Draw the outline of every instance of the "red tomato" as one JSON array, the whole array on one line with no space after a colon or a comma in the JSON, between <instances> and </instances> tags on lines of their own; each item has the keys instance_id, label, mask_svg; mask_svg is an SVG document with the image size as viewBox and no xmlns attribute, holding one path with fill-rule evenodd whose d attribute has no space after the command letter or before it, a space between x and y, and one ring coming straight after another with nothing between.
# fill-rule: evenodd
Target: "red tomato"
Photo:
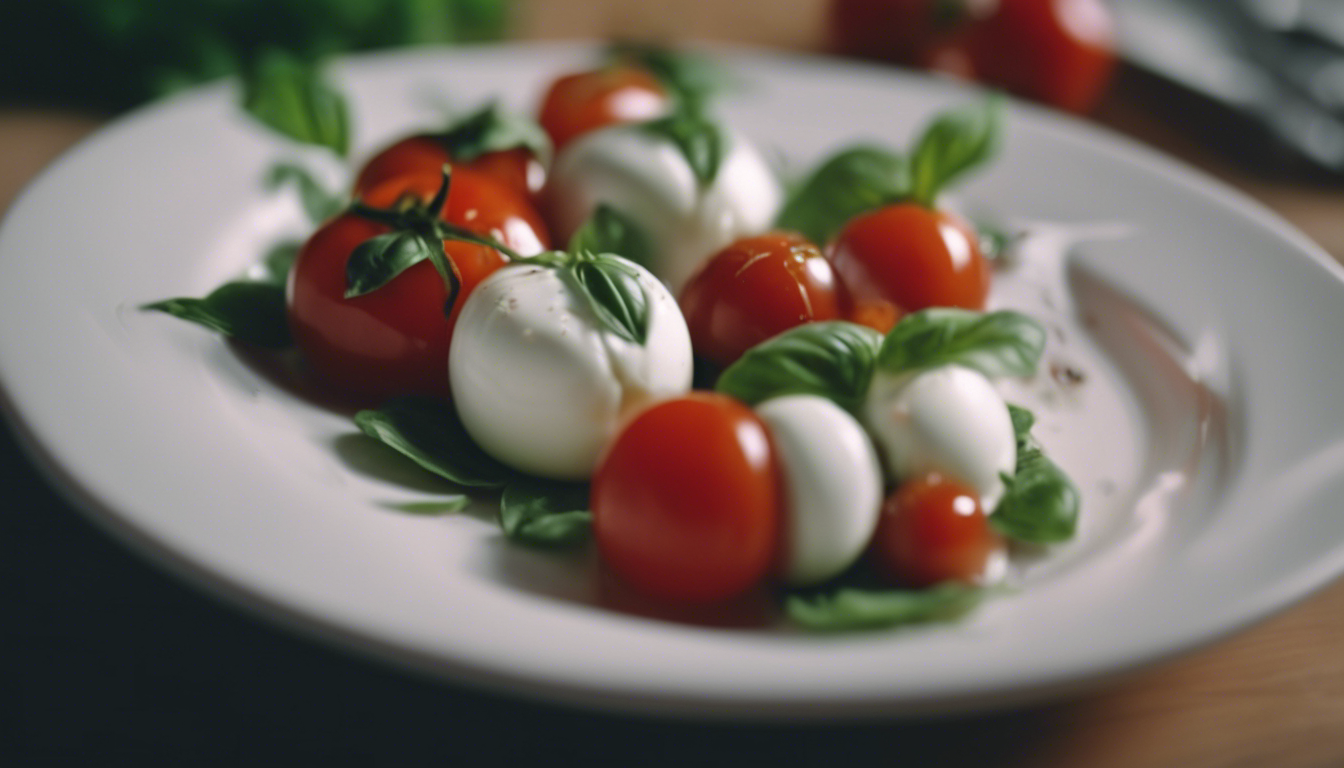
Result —
<instances>
[{"instance_id":1,"label":"red tomato","mask_svg":"<svg viewBox=\"0 0 1344 768\"><path fill-rule=\"evenodd\" d=\"M893 324L902 314L936 306L983 310L990 289L991 269L981 250L975 230L960 217L912 203L898 203L852 218L828 248L827 255L854 300L853 319L884 331L890 328L875 324L874 317Z\"/></svg>"},{"instance_id":2,"label":"red tomato","mask_svg":"<svg viewBox=\"0 0 1344 768\"><path fill-rule=\"evenodd\" d=\"M447 356L452 330L465 298L483 278L506 262L506 257L491 248L455 241L443 243L461 286L450 317L443 314L448 291L433 265L426 261L410 267L378 290L354 298L344 299L347 260L355 247L389 228L346 212L321 227L302 248L288 282L289 324L306 363L314 372L341 389L374 402L396 394L448 395ZM450 193L441 214L444 220L493 237L519 252L534 253L547 247L549 236L537 213L521 195L491 178L463 169L454 171ZM374 188L364 199L369 205L386 208L408 193L426 200L434 195L441 178L427 174L400 178Z\"/></svg>"},{"instance_id":3,"label":"red tomato","mask_svg":"<svg viewBox=\"0 0 1344 768\"><path fill-rule=\"evenodd\" d=\"M443 142L433 134L422 134L405 138L387 147L368 161L358 175L353 191L356 196L362 197L384 182L410 174L438 174L444 163L453 163L455 168L470 170L491 176L529 196L535 196L544 184L546 173L544 166L531 152L524 148L485 153L468 162L455 162Z\"/></svg>"},{"instance_id":4,"label":"red tomato","mask_svg":"<svg viewBox=\"0 0 1344 768\"><path fill-rule=\"evenodd\" d=\"M777 461L766 429L749 408L726 396L696 391L680 399L661 402L640 413L616 437L598 467L592 483L591 500L596 541L605 565L635 589L649 596L680 603L709 603L738 597L762 582L771 569L778 544L780 508Z\"/></svg>"},{"instance_id":5,"label":"red tomato","mask_svg":"<svg viewBox=\"0 0 1344 768\"><path fill-rule=\"evenodd\" d=\"M880 571L894 582L913 587L928 587L947 580L974 584L983 575L992 558L1002 556L1003 542L991 526L973 490L935 473L903 483L884 503L870 550Z\"/></svg>"},{"instance_id":6,"label":"red tomato","mask_svg":"<svg viewBox=\"0 0 1344 768\"><path fill-rule=\"evenodd\" d=\"M964 49L966 28L984 4L960 0L833 0L830 10L831 31L838 48L849 54L915 66L928 66L938 59L959 56L958 51Z\"/></svg>"},{"instance_id":7,"label":"red tomato","mask_svg":"<svg viewBox=\"0 0 1344 768\"><path fill-rule=\"evenodd\" d=\"M1101 95L1114 65L1114 23L1103 0L834 0L831 7L831 27L839 48L851 54L937 70L1003 87L1015 93L1079 113L1090 108Z\"/></svg>"},{"instance_id":8,"label":"red tomato","mask_svg":"<svg viewBox=\"0 0 1344 768\"><path fill-rule=\"evenodd\" d=\"M1014 93L1076 112L1086 112L1099 99L1114 67L1114 22L1103 0L1000 0L998 7L978 31L972 57L979 77Z\"/></svg>"},{"instance_id":9,"label":"red tomato","mask_svg":"<svg viewBox=\"0 0 1344 768\"><path fill-rule=\"evenodd\" d=\"M732 363L750 347L785 330L807 322L842 318L844 295L830 264L816 246L797 233L777 232L738 240L715 255L684 287L679 300L688 324L695 353L724 367Z\"/></svg>"},{"instance_id":10,"label":"red tomato","mask_svg":"<svg viewBox=\"0 0 1344 768\"><path fill-rule=\"evenodd\" d=\"M667 113L670 108L670 97L658 79L642 69L619 65L611 65L601 69L562 76L553 83L544 97L538 121L551 138L557 151L583 133L613 124L652 120Z\"/></svg>"}]
</instances>

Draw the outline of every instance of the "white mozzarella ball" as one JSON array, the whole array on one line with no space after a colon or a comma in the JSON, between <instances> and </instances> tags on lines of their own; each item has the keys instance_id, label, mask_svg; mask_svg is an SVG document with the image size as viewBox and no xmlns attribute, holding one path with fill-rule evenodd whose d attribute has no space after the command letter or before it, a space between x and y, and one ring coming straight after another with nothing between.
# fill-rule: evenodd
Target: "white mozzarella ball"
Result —
<instances>
[{"instance_id":1,"label":"white mozzarella ball","mask_svg":"<svg viewBox=\"0 0 1344 768\"><path fill-rule=\"evenodd\" d=\"M876 453L865 431L851 415L826 398L810 395L790 395L769 400L756 407L757 414L769 428L783 477L786 511L781 569L784 580L794 584L815 584L840 573L855 561L865 549L875 530L883 498L883 478Z\"/></svg>"},{"instance_id":2,"label":"white mozzarella ball","mask_svg":"<svg viewBox=\"0 0 1344 768\"><path fill-rule=\"evenodd\" d=\"M883 451L887 467L898 482L930 472L938 472L967 484L979 493L985 513L993 512L1006 489L1000 473L1013 474L1016 460L1016 439L1006 404L985 375L960 365L946 365L912 373L894 374L880 372L875 375L865 403L865 419L870 432Z\"/></svg>"},{"instance_id":3,"label":"white mozzarella ball","mask_svg":"<svg viewBox=\"0 0 1344 768\"><path fill-rule=\"evenodd\" d=\"M743 138L730 134L724 159L713 182L702 189L681 151L669 139L649 132L636 125L620 125L587 133L563 150L551 171L547 195L557 241L566 242L602 202L610 205L634 221L649 238L652 251L650 270L677 292L707 258L739 238L769 230L784 198L779 184L760 154Z\"/></svg>"},{"instance_id":4,"label":"white mozzarella ball","mask_svg":"<svg viewBox=\"0 0 1344 768\"><path fill-rule=\"evenodd\" d=\"M645 346L625 340L603 327L584 298L576 293L554 268L519 263L502 268L483 281L467 299L456 325L449 356L450 385L456 408L468 432L483 449L502 462L526 472L555 479L582 480L591 476L599 456L625 414L650 402L681 395L691 388L692 350L686 323L669 291L645 269L635 267L649 297L649 328Z\"/></svg>"}]
</instances>

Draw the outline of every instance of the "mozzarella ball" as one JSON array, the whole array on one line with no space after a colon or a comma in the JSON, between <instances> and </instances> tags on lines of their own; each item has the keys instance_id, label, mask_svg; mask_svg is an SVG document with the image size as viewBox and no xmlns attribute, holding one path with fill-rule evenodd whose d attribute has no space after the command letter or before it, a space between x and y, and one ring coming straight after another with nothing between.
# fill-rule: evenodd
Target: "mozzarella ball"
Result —
<instances>
[{"instance_id":1,"label":"mozzarella ball","mask_svg":"<svg viewBox=\"0 0 1344 768\"><path fill-rule=\"evenodd\" d=\"M876 526L883 497L883 479L876 452L864 430L851 415L827 399L812 395L789 395L768 400L756 407L756 413L769 428L783 477L784 496L783 553L780 564L783 580L797 585L814 584L835 576L852 564L866 548Z\"/></svg>"},{"instance_id":2,"label":"mozzarella ball","mask_svg":"<svg viewBox=\"0 0 1344 768\"><path fill-rule=\"evenodd\" d=\"M758 234L770 228L784 197L779 184L760 154L744 139L730 134L723 161L713 182L702 189L681 150L670 140L633 125L620 125L588 133L563 150L552 169L546 198L558 242L566 242L601 203L608 203L637 224L648 237L653 252L648 267L676 293L709 256L742 236Z\"/></svg>"},{"instance_id":3,"label":"mozzarella ball","mask_svg":"<svg viewBox=\"0 0 1344 768\"><path fill-rule=\"evenodd\" d=\"M898 482L930 472L940 472L970 486L980 494L982 507L988 513L994 510L1006 490L1000 473L1014 474L1016 459L1016 439L1006 404L985 375L960 365L948 365L903 374L876 373L865 402L865 422L877 445L883 450L888 470Z\"/></svg>"},{"instance_id":4,"label":"mozzarella ball","mask_svg":"<svg viewBox=\"0 0 1344 768\"><path fill-rule=\"evenodd\" d=\"M518 263L495 271L469 295L459 316L449 352L450 387L457 410L467 431L485 451L504 463L528 473L561 480L583 480L591 476L599 456L625 414L654 401L681 395L689 390L692 376L692 351L687 327L673 297L648 271L633 265L649 297L649 329L644 346L623 339L603 327L586 301L553 268Z\"/></svg>"}]
</instances>

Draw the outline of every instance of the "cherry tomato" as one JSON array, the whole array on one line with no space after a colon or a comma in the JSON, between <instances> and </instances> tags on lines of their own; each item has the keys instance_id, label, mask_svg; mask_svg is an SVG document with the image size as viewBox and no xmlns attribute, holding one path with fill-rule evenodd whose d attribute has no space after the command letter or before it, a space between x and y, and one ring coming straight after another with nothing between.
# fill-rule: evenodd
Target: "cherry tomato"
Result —
<instances>
[{"instance_id":1,"label":"cherry tomato","mask_svg":"<svg viewBox=\"0 0 1344 768\"><path fill-rule=\"evenodd\" d=\"M553 83L544 97L539 117L540 124L549 135L557 151L583 133L613 124L652 120L667 113L671 104L669 95L658 79L643 69L622 65L612 65L600 69L563 76Z\"/></svg>"},{"instance_id":2,"label":"cherry tomato","mask_svg":"<svg viewBox=\"0 0 1344 768\"><path fill-rule=\"evenodd\" d=\"M833 0L830 17L833 36L841 50L856 55L936 70L1000 86L1024 96L1077 112L1087 111L1101 95L1114 65L1114 22L1103 0Z\"/></svg>"},{"instance_id":3,"label":"cherry tomato","mask_svg":"<svg viewBox=\"0 0 1344 768\"><path fill-rule=\"evenodd\" d=\"M531 197L538 193L544 184L546 173L544 166L530 151L521 147L502 151L485 153L468 162L455 162L443 142L433 134L421 134L408 137L392 144L370 159L359 173L354 186L354 195L362 197L381 184L393 179L410 174L438 174L444 163L452 163L455 168L472 170L492 177Z\"/></svg>"},{"instance_id":4,"label":"cherry tomato","mask_svg":"<svg viewBox=\"0 0 1344 768\"><path fill-rule=\"evenodd\" d=\"M936 306L983 310L990 286L991 271L973 227L958 216L911 203L896 203L853 218L839 233L826 253L853 298L853 320L889 331L879 323L894 323L902 314Z\"/></svg>"},{"instance_id":5,"label":"cherry tomato","mask_svg":"<svg viewBox=\"0 0 1344 768\"><path fill-rule=\"evenodd\" d=\"M683 289L680 299L696 354L725 367L754 345L801 323L842 318L845 297L832 268L817 246L794 232L778 232L737 240L712 257Z\"/></svg>"},{"instance_id":6,"label":"cherry tomato","mask_svg":"<svg viewBox=\"0 0 1344 768\"><path fill-rule=\"evenodd\" d=\"M321 227L302 248L290 276L288 288L289 323L308 368L338 388L374 402L395 394L447 395L447 353L453 327L466 297L482 279L507 261L505 257L493 248L447 240L444 247L461 286L450 317L443 314L448 289L429 261L413 265L378 290L346 300L346 264L353 249L367 239L388 231L387 227L346 212ZM539 216L524 197L493 179L465 169L454 170L450 193L441 214L443 219L477 233L490 235L521 253L535 253L547 247L549 237ZM436 190L441 177L425 174L398 178L374 188L364 199L370 206L389 207L406 193L428 200Z\"/></svg>"},{"instance_id":7,"label":"cherry tomato","mask_svg":"<svg viewBox=\"0 0 1344 768\"><path fill-rule=\"evenodd\" d=\"M977 32L972 56L978 77L1020 95L1077 112L1086 112L1099 99L1114 67L1114 22L1103 0L1000 0L998 7Z\"/></svg>"},{"instance_id":8,"label":"cherry tomato","mask_svg":"<svg viewBox=\"0 0 1344 768\"><path fill-rule=\"evenodd\" d=\"M871 547L871 553L879 570L896 583L913 587L925 587L946 581L958 581L975 585L994 558L1003 556L1004 543L989 523L974 490L937 474L930 474L904 483L888 498L883 507Z\"/></svg>"},{"instance_id":9,"label":"cherry tomato","mask_svg":"<svg viewBox=\"0 0 1344 768\"><path fill-rule=\"evenodd\" d=\"M966 29L977 16L984 16L983 4L967 0L835 0L830 7L831 32L838 47L845 53L914 66L930 67L940 59L951 61L958 57L966 59L961 53L966 45ZM963 66L969 67L968 59Z\"/></svg>"},{"instance_id":10,"label":"cherry tomato","mask_svg":"<svg viewBox=\"0 0 1344 768\"><path fill-rule=\"evenodd\" d=\"M778 469L767 430L749 408L726 396L696 391L684 397L656 404L637 415L616 437L598 467L592 483L591 500L596 541L605 565L633 588L649 596L680 603L709 603L738 597L762 582L774 563L780 524Z\"/></svg>"}]
</instances>

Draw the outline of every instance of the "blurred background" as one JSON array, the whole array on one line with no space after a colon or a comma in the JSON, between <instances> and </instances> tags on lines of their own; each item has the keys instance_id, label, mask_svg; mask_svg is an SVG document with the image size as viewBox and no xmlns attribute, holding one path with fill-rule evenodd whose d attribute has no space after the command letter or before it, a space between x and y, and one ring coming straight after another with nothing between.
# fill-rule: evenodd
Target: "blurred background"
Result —
<instances>
[{"instance_id":1,"label":"blurred background","mask_svg":"<svg viewBox=\"0 0 1344 768\"><path fill-rule=\"evenodd\" d=\"M141 562L87 523L48 488L6 433L0 448L5 489L0 581L11 617L0 633L5 658L0 683L0 763L19 765L295 765L317 760L339 765L600 763L725 764L749 757L796 763L1058 766L1329 766L1344 763L1344 589L1338 586L1243 635L1077 698L994 715L937 720L810 726L696 724L583 712L424 681L289 635L202 595ZM1344 251L1344 0L683 0L677 4L587 0L3 0L0 17L0 211L60 152L123 111L202 82L243 73L270 50L309 60L381 48L561 38L718 41L869 60L987 82L1148 143L1237 187L1296 225L1341 261Z\"/></svg>"}]
</instances>

